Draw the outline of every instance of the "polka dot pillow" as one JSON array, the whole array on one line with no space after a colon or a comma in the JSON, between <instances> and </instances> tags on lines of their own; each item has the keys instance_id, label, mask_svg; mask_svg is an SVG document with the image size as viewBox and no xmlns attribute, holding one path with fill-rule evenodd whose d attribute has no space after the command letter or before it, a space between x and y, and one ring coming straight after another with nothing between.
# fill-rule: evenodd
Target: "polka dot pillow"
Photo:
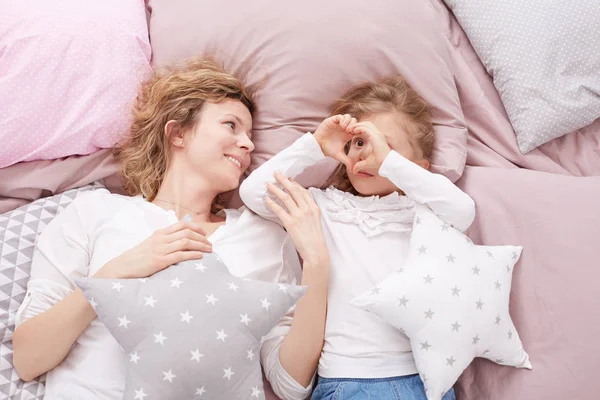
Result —
<instances>
[{"instance_id":1,"label":"polka dot pillow","mask_svg":"<svg viewBox=\"0 0 600 400\"><path fill-rule=\"evenodd\" d=\"M600 116L600 5L598 0L578 0L574 1L552 0L444 0L454 13L493 80L503 102L516 134L520 151L525 153L544 143L588 125Z\"/></svg>"},{"instance_id":2,"label":"polka dot pillow","mask_svg":"<svg viewBox=\"0 0 600 400\"><path fill-rule=\"evenodd\" d=\"M23 161L58 158L76 154L89 154L99 149L112 147L129 126L130 106L136 95L139 82L149 75L151 50L148 36L144 0L106 0L95 2L83 2L76 0L61 0L46 2L24 0L4 2L0 14L0 89L3 98L0 104L0 168Z\"/></svg>"},{"instance_id":3,"label":"polka dot pillow","mask_svg":"<svg viewBox=\"0 0 600 400\"><path fill-rule=\"evenodd\" d=\"M463 234L440 220L429 208L421 206L416 215L411 238L409 257L405 265L378 285L352 300L353 305L378 315L409 336L417 368L425 385L428 400L440 400L453 385L475 357L483 357L499 364L530 369L531 365L509 313L509 299L513 269L520 256L522 248L518 246L476 246Z\"/></svg>"}]
</instances>

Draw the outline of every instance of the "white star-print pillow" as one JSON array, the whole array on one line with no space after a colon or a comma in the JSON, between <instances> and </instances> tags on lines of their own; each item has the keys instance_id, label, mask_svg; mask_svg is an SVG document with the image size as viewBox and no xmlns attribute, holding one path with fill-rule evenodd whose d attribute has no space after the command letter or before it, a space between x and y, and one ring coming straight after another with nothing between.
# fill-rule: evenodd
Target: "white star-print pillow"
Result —
<instances>
[{"instance_id":1,"label":"white star-print pillow","mask_svg":"<svg viewBox=\"0 0 600 400\"><path fill-rule=\"evenodd\" d=\"M475 357L482 357L504 365L531 369L531 364L509 314L509 299L513 268L521 255L522 246L480 246L473 244L467 236L443 222L428 207L420 206L416 214L411 238L410 251L406 264L395 273L368 291L352 300L353 305L376 314L404 332L410 339L416 366L424 382L428 400L439 400L455 383L461 374Z\"/></svg>"},{"instance_id":2,"label":"white star-print pillow","mask_svg":"<svg viewBox=\"0 0 600 400\"><path fill-rule=\"evenodd\" d=\"M97 315L124 350L129 366L124 400L239 399L265 399L259 357L260 341L278 322L306 291L304 287L235 278L215 253L204 255L202 260L185 262L174 265L148 278L118 280L86 278L77 282L96 311Z\"/></svg>"}]
</instances>

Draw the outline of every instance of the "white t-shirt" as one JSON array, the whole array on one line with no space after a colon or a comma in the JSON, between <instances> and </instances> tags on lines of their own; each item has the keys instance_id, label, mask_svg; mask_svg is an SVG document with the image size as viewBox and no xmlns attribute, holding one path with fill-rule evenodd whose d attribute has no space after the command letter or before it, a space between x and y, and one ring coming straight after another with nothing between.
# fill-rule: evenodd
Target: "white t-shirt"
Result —
<instances>
[{"instance_id":1,"label":"white t-shirt","mask_svg":"<svg viewBox=\"0 0 600 400\"><path fill-rule=\"evenodd\" d=\"M49 309L75 289L74 279L93 275L106 263L149 237L154 231L177 222L176 214L148 202L140 196L128 197L112 194L105 190L98 190L80 196L48 225L40 236L33 257L31 275L25 300L17 315L16 326ZM226 222L208 238L213 244L213 251L221 257L233 275L259 280L297 284L301 273L299 260L294 246L286 232L280 226L262 218L243 207L237 210L226 210ZM121 400L124 392L127 360L119 345L100 321L96 318L74 343L73 347L62 363L47 374L45 400ZM277 355L279 346L290 325L293 309L268 336L261 348L261 360L266 370L278 377L274 383L282 382L292 398L305 398L310 392L310 387L304 388L294 381L282 368Z\"/></svg>"},{"instance_id":2,"label":"white t-shirt","mask_svg":"<svg viewBox=\"0 0 600 400\"><path fill-rule=\"evenodd\" d=\"M380 378L409 375L417 372L408 338L398 330L373 314L350 305L350 300L372 287L403 266L408 254L416 203L426 204L444 221L461 230L466 230L474 220L475 209L473 200L443 176L431 173L392 150L380 167L379 174L391 181L407 195L403 196L395 192L387 196L360 197L331 188L324 190L309 188L310 192L321 210L324 233L331 259L328 293L327 315L324 346L319 363L318 375L329 378ZM288 177L298 176L302 170L326 158L311 133L304 135L289 147L276 155L251 174L243 183L240 189L241 198L247 206L265 218L278 222L277 217L268 209L263 200L267 193L266 182L276 183L273 175L276 170Z\"/></svg>"}]
</instances>

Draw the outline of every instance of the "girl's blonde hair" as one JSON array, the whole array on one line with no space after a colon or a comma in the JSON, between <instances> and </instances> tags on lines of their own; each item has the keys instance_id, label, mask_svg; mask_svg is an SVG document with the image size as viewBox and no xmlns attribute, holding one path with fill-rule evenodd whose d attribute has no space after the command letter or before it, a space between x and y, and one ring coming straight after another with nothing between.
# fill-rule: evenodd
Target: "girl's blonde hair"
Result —
<instances>
[{"instance_id":1,"label":"girl's blonde hair","mask_svg":"<svg viewBox=\"0 0 600 400\"><path fill-rule=\"evenodd\" d=\"M411 145L415 146L416 150L420 150L424 159L431 161L435 139L429 106L408 83L402 76L397 75L375 83L364 83L349 90L333 105L331 115L342 114L348 114L359 120L366 116L390 112L398 114L400 121L405 121L403 128L408 131L411 139ZM349 179L345 165L340 163L325 186L333 186L343 191L358 194ZM350 149L348 144L346 150Z\"/></svg>"},{"instance_id":2,"label":"girl's blonde hair","mask_svg":"<svg viewBox=\"0 0 600 400\"><path fill-rule=\"evenodd\" d=\"M117 146L114 152L120 166L120 171L125 191L132 196L142 194L149 202L154 200L162 183L170 160L171 148L170 140L165 133L165 126L169 120L176 120L180 129L191 132L198 121L198 114L206 102L218 103L226 99L240 100L253 114L254 106L250 96L243 84L235 77L228 73L211 58L191 59L181 67L166 68L155 72L152 77L141 85L133 107L133 120L129 134ZM212 212L217 212L224 207L218 196L213 204Z\"/></svg>"}]
</instances>

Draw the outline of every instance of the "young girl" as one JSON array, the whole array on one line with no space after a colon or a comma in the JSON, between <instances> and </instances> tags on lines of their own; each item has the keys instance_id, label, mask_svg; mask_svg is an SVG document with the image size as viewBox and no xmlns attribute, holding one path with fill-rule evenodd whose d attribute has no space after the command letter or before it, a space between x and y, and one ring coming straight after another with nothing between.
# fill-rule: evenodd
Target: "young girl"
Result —
<instances>
[{"instance_id":1,"label":"young girl","mask_svg":"<svg viewBox=\"0 0 600 400\"><path fill-rule=\"evenodd\" d=\"M313 400L330 399L426 399L423 384L417 372L408 338L395 328L373 315L350 305L350 301L401 267L406 260L416 204L426 204L444 221L460 230L467 230L474 218L474 201L446 178L428 171L434 143L434 133L427 105L402 77L394 77L375 84L364 84L349 91L337 103L331 117L324 120L313 134L308 133L260 167L246 179L241 188L241 196L246 205L264 218L285 221L290 209L298 206L300 186L287 178L297 176L307 167L329 156L341 162L332 179L333 186L323 190L311 187L309 191L322 212L323 229L330 255L326 326L322 352L318 367L318 382L312 396ZM454 391L449 391L443 400L454 399ZM268 192L280 199L283 205L268 197Z\"/></svg>"}]
</instances>

